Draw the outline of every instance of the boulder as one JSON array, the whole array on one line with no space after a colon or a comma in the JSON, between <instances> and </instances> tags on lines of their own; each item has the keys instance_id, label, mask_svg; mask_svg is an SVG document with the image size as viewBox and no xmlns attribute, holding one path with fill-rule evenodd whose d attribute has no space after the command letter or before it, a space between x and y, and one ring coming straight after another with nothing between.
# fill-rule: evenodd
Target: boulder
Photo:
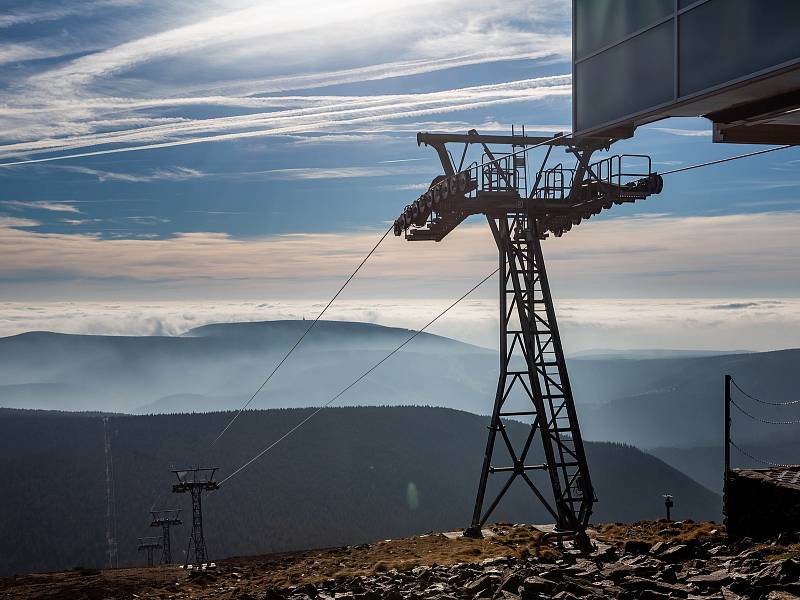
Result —
<instances>
[{"instance_id":1,"label":"boulder","mask_svg":"<svg viewBox=\"0 0 800 600\"><path fill-rule=\"evenodd\" d=\"M543 594L550 594L555 589L556 585L553 581L537 576L526 577L521 585L522 595L523 599L530 598L535 598Z\"/></svg>"},{"instance_id":2,"label":"boulder","mask_svg":"<svg viewBox=\"0 0 800 600\"><path fill-rule=\"evenodd\" d=\"M659 559L671 563L682 562L691 558L692 551L689 545L683 544L677 544L671 546L659 554Z\"/></svg>"},{"instance_id":3,"label":"boulder","mask_svg":"<svg viewBox=\"0 0 800 600\"><path fill-rule=\"evenodd\" d=\"M629 554L642 555L647 554L651 551L652 544L648 542L640 540L627 540L624 545L624 553Z\"/></svg>"},{"instance_id":4,"label":"boulder","mask_svg":"<svg viewBox=\"0 0 800 600\"><path fill-rule=\"evenodd\" d=\"M718 589L729 583L732 580L729 574L724 568L710 573L697 575L689 578L685 581L689 584L692 584L704 589L712 588L713 589Z\"/></svg>"}]
</instances>

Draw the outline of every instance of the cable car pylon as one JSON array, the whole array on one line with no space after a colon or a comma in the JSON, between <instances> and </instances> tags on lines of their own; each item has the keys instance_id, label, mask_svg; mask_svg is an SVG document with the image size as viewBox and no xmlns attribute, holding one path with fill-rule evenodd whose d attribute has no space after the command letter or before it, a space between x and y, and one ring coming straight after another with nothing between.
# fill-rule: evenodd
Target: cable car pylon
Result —
<instances>
[{"instance_id":1,"label":"cable car pylon","mask_svg":"<svg viewBox=\"0 0 800 600\"><path fill-rule=\"evenodd\" d=\"M652 170L649 156L616 155L590 164L593 152L608 147L613 140L577 140L563 134L551 137L527 137L522 129L522 135L484 136L473 130L464 135L418 133L417 142L435 148L444 171L415 202L407 206L394 225L394 233L410 241L442 239L470 215L485 214L499 253L500 311L500 372L472 520L463 534L481 538L481 530L515 481L520 478L554 519L556 535L573 538L577 545L588 545L586 530L596 500L580 431L541 245L551 232L558 238L577 224L614 205L634 201L662 191L663 179ZM552 150L560 145L575 157L575 168L565 168L562 163L546 169ZM531 425L523 442L512 440L504 420L521 418ZM546 154L530 186L527 169L529 151L540 146ZM490 503L485 508L490 474L508 476ZM462 168L470 144L482 146L482 159ZM463 143L462 164L455 168L447 143ZM546 463L532 465L528 459L537 437ZM511 146L510 151L496 156L488 144ZM523 400L523 410L507 408L513 401ZM504 454L509 464L495 465L494 459ZM533 474L537 470L546 475L539 482Z\"/></svg>"}]
</instances>

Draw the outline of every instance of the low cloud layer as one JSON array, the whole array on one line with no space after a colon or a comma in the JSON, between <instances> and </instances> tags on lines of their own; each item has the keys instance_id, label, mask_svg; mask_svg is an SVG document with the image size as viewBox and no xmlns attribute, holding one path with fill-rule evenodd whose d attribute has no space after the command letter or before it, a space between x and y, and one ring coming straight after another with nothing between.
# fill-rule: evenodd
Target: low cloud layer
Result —
<instances>
[{"instance_id":1,"label":"low cloud layer","mask_svg":"<svg viewBox=\"0 0 800 600\"><path fill-rule=\"evenodd\" d=\"M657 299L643 300L621 299L558 300L556 304L565 347L568 353L591 349L648 349L659 348L725 350L768 350L798 346L800 338L800 299L737 299L734 303L728 299ZM324 301L287 300L266 302L187 301L183 302L120 302L0 303L0 337L38 330L85 334L124 335L180 335L193 328L212 323L314 318L324 306ZM363 301L348 299L336 302L324 317L334 320L359 321L416 329L422 326L449 304L449 300L379 300ZM497 347L498 323L496 299L467 299L446 315L429 331L485 347ZM494 282L487 282L487 287L494 289Z\"/></svg>"}]
</instances>

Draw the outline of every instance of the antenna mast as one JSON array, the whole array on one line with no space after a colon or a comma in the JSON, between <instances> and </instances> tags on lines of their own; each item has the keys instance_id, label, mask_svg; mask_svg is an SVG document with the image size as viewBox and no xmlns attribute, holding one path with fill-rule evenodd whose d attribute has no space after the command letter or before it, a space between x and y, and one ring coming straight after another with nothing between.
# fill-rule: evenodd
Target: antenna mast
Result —
<instances>
[{"instance_id":1,"label":"antenna mast","mask_svg":"<svg viewBox=\"0 0 800 600\"><path fill-rule=\"evenodd\" d=\"M107 499L106 522L106 537L109 569L118 567L117 537L116 509L115 502L115 487L113 465L113 458L110 439L109 424L109 417L103 417L104 439L104 447L106 474L106 491Z\"/></svg>"}]
</instances>

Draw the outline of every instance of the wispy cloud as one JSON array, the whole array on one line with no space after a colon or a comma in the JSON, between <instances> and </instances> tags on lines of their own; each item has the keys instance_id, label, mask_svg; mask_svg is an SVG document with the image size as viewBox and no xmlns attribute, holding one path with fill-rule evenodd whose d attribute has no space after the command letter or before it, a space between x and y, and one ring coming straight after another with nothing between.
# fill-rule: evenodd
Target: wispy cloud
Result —
<instances>
[{"instance_id":1,"label":"wispy cloud","mask_svg":"<svg viewBox=\"0 0 800 600\"><path fill-rule=\"evenodd\" d=\"M10 200L1 202L5 206L13 209L32 210L40 210L54 212L81 213L81 212L73 203L63 202L41 201L25 201Z\"/></svg>"},{"instance_id":2,"label":"wispy cloud","mask_svg":"<svg viewBox=\"0 0 800 600\"><path fill-rule=\"evenodd\" d=\"M664 127L651 127L650 129L675 136L686 137L711 137L712 133L710 130L701 130L687 129Z\"/></svg>"},{"instance_id":3,"label":"wispy cloud","mask_svg":"<svg viewBox=\"0 0 800 600\"><path fill-rule=\"evenodd\" d=\"M39 222L31 219L15 217L0 214L0 233L4 230L13 230L17 228L22 228L37 227L41 224Z\"/></svg>"},{"instance_id":4,"label":"wispy cloud","mask_svg":"<svg viewBox=\"0 0 800 600\"><path fill-rule=\"evenodd\" d=\"M74 50L73 48L59 44L56 44L52 43L4 43L0 44L0 65L10 64L55 57L62 56Z\"/></svg>"},{"instance_id":5,"label":"wispy cloud","mask_svg":"<svg viewBox=\"0 0 800 600\"><path fill-rule=\"evenodd\" d=\"M101 182L114 181L133 183L138 183L158 181L183 181L200 178L207 176L205 172L195 169L179 166L162 169L156 169L146 174L124 173L107 171L78 166L66 166L61 168L65 170L95 177Z\"/></svg>"},{"instance_id":6,"label":"wispy cloud","mask_svg":"<svg viewBox=\"0 0 800 600\"><path fill-rule=\"evenodd\" d=\"M387 164L402 163L422 161L429 161L429 158L406 158L404 159L398 159L379 161L379 164Z\"/></svg>"},{"instance_id":7,"label":"wispy cloud","mask_svg":"<svg viewBox=\"0 0 800 600\"><path fill-rule=\"evenodd\" d=\"M333 179L382 177L395 175L416 173L420 170L409 167L346 166L330 168L319 167L275 169L263 172L266 176L277 179L296 180Z\"/></svg>"},{"instance_id":8,"label":"wispy cloud","mask_svg":"<svg viewBox=\"0 0 800 600\"><path fill-rule=\"evenodd\" d=\"M184 122L68 138L22 142L0 146L0 156L10 157L45 152L65 151L114 144L141 144L129 146L42 158L5 162L1 166L11 166L86 156L91 156L200 143L324 131L333 127L354 126L402 118L412 118L505 104L568 96L571 92L570 78L566 76L554 76L454 89L438 92L384 96L352 97L321 107L282 110L231 117L189 120Z\"/></svg>"},{"instance_id":9,"label":"wispy cloud","mask_svg":"<svg viewBox=\"0 0 800 600\"><path fill-rule=\"evenodd\" d=\"M88 13L101 8L118 7L134 4L141 0L83 0L79 2L63 2L57 0L49 3L37 2L32 2L24 9L18 8L4 11L0 16L0 28L7 28L22 25L29 25L35 23L60 20L71 16Z\"/></svg>"},{"instance_id":10,"label":"wispy cloud","mask_svg":"<svg viewBox=\"0 0 800 600\"><path fill-rule=\"evenodd\" d=\"M419 182L421 183L402 184L386 186L383 186L384 189L388 189L398 191L421 191L426 190L430 187L430 183Z\"/></svg>"}]
</instances>

